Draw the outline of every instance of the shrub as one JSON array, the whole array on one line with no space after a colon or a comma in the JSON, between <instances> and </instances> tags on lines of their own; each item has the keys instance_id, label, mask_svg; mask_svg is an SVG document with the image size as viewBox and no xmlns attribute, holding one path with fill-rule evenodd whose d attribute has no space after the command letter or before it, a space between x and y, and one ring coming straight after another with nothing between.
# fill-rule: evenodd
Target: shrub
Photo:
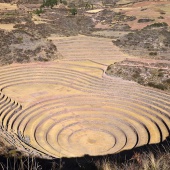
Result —
<instances>
[{"instance_id":1,"label":"shrub","mask_svg":"<svg viewBox=\"0 0 170 170\"><path fill-rule=\"evenodd\" d=\"M168 24L164 22L161 23L157 22L159 23L154 23L145 27L145 28L149 28L160 27L167 27L168 25Z\"/></svg>"},{"instance_id":2,"label":"shrub","mask_svg":"<svg viewBox=\"0 0 170 170\"><path fill-rule=\"evenodd\" d=\"M77 13L77 9L76 8L72 8L71 7L70 12L72 15L76 15Z\"/></svg>"},{"instance_id":3,"label":"shrub","mask_svg":"<svg viewBox=\"0 0 170 170\"><path fill-rule=\"evenodd\" d=\"M168 24L164 22L160 23L155 23L149 26L156 27L161 27L168 26Z\"/></svg>"},{"instance_id":4,"label":"shrub","mask_svg":"<svg viewBox=\"0 0 170 170\"><path fill-rule=\"evenodd\" d=\"M150 52L149 55L154 56L158 55L157 54L157 52Z\"/></svg>"},{"instance_id":5,"label":"shrub","mask_svg":"<svg viewBox=\"0 0 170 170\"><path fill-rule=\"evenodd\" d=\"M155 84L154 82L150 82L149 81L148 86L156 88L163 90L167 89L167 87L162 84L158 83L160 84Z\"/></svg>"},{"instance_id":6,"label":"shrub","mask_svg":"<svg viewBox=\"0 0 170 170\"><path fill-rule=\"evenodd\" d=\"M23 43L23 37L17 37L18 43Z\"/></svg>"},{"instance_id":7,"label":"shrub","mask_svg":"<svg viewBox=\"0 0 170 170\"><path fill-rule=\"evenodd\" d=\"M166 81L169 85L170 83L170 79L167 79Z\"/></svg>"},{"instance_id":8,"label":"shrub","mask_svg":"<svg viewBox=\"0 0 170 170\"><path fill-rule=\"evenodd\" d=\"M141 30L151 29L154 28L152 29L157 28L167 28L168 26L168 24L164 22L160 22L162 23L159 22L158 23L154 23L150 25L148 25Z\"/></svg>"},{"instance_id":9,"label":"shrub","mask_svg":"<svg viewBox=\"0 0 170 170\"><path fill-rule=\"evenodd\" d=\"M144 83L144 79L141 77L140 76L137 80L137 81L139 84L143 84Z\"/></svg>"},{"instance_id":10,"label":"shrub","mask_svg":"<svg viewBox=\"0 0 170 170\"><path fill-rule=\"evenodd\" d=\"M68 1L64 0L61 2L65 5L67 5L67 2Z\"/></svg>"},{"instance_id":11,"label":"shrub","mask_svg":"<svg viewBox=\"0 0 170 170\"><path fill-rule=\"evenodd\" d=\"M167 13L163 11L161 11L161 12L159 13L163 15Z\"/></svg>"},{"instance_id":12,"label":"shrub","mask_svg":"<svg viewBox=\"0 0 170 170\"><path fill-rule=\"evenodd\" d=\"M53 8L55 4L56 6L58 2L58 0L43 0L43 5L40 7L49 7Z\"/></svg>"},{"instance_id":13,"label":"shrub","mask_svg":"<svg viewBox=\"0 0 170 170\"><path fill-rule=\"evenodd\" d=\"M15 60L19 63L22 63L24 59L20 57Z\"/></svg>"},{"instance_id":14,"label":"shrub","mask_svg":"<svg viewBox=\"0 0 170 170\"><path fill-rule=\"evenodd\" d=\"M140 20L139 18L138 23L150 22L153 22L154 20L155 19L143 18L141 19Z\"/></svg>"},{"instance_id":15,"label":"shrub","mask_svg":"<svg viewBox=\"0 0 170 170\"><path fill-rule=\"evenodd\" d=\"M163 77L164 75L164 73L163 72L159 72L158 75L158 77Z\"/></svg>"},{"instance_id":16,"label":"shrub","mask_svg":"<svg viewBox=\"0 0 170 170\"><path fill-rule=\"evenodd\" d=\"M85 8L86 10L91 9L93 8L91 4L88 2L85 4Z\"/></svg>"},{"instance_id":17,"label":"shrub","mask_svg":"<svg viewBox=\"0 0 170 170\"><path fill-rule=\"evenodd\" d=\"M163 16L159 16L158 19L164 19L164 17Z\"/></svg>"},{"instance_id":18,"label":"shrub","mask_svg":"<svg viewBox=\"0 0 170 170\"><path fill-rule=\"evenodd\" d=\"M113 65L109 65L107 68L107 71L111 70L112 66Z\"/></svg>"},{"instance_id":19,"label":"shrub","mask_svg":"<svg viewBox=\"0 0 170 170\"><path fill-rule=\"evenodd\" d=\"M33 12L36 14L40 16L40 14L44 12L42 9L42 8L38 9L37 9Z\"/></svg>"},{"instance_id":20,"label":"shrub","mask_svg":"<svg viewBox=\"0 0 170 170\"><path fill-rule=\"evenodd\" d=\"M136 79L139 77L140 77L140 73L136 72L131 76Z\"/></svg>"}]
</instances>

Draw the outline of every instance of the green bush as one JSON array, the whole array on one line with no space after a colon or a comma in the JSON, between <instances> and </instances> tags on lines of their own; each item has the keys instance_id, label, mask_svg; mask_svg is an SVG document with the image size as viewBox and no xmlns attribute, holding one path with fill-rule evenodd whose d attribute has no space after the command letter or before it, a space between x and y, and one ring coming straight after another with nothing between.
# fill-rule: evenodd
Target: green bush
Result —
<instances>
[{"instance_id":1,"label":"green bush","mask_svg":"<svg viewBox=\"0 0 170 170\"><path fill-rule=\"evenodd\" d=\"M132 77L136 79L140 77L140 73L136 71L135 72L132 76Z\"/></svg>"},{"instance_id":2,"label":"green bush","mask_svg":"<svg viewBox=\"0 0 170 170\"><path fill-rule=\"evenodd\" d=\"M167 27L169 25L167 23L163 22L160 23L159 21L158 23L154 23L143 28L144 29L156 28L163 27Z\"/></svg>"},{"instance_id":3,"label":"green bush","mask_svg":"<svg viewBox=\"0 0 170 170\"><path fill-rule=\"evenodd\" d=\"M168 24L164 22L160 23L155 23L149 26L154 27L161 27L168 26Z\"/></svg>"},{"instance_id":4,"label":"green bush","mask_svg":"<svg viewBox=\"0 0 170 170\"><path fill-rule=\"evenodd\" d=\"M111 70L112 66L113 65L109 65L107 68L107 71Z\"/></svg>"},{"instance_id":5,"label":"green bush","mask_svg":"<svg viewBox=\"0 0 170 170\"><path fill-rule=\"evenodd\" d=\"M72 8L71 7L70 12L72 15L76 15L77 13L77 9L76 8Z\"/></svg>"},{"instance_id":6,"label":"green bush","mask_svg":"<svg viewBox=\"0 0 170 170\"><path fill-rule=\"evenodd\" d=\"M167 78L166 83L170 84L170 79L168 79Z\"/></svg>"},{"instance_id":7,"label":"green bush","mask_svg":"<svg viewBox=\"0 0 170 170\"><path fill-rule=\"evenodd\" d=\"M158 55L157 54L157 52L150 52L149 55L154 56Z\"/></svg>"},{"instance_id":8,"label":"green bush","mask_svg":"<svg viewBox=\"0 0 170 170\"><path fill-rule=\"evenodd\" d=\"M159 13L163 15L167 13L163 11L161 11L161 12Z\"/></svg>"},{"instance_id":9,"label":"green bush","mask_svg":"<svg viewBox=\"0 0 170 170\"><path fill-rule=\"evenodd\" d=\"M17 37L18 43L23 43L23 37Z\"/></svg>"},{"instance_id":10,"label":"green bush","mask_svg":"<svg viewBox=\"0 0 170 170\"><path fill-rule=\"evenodd\" d=\"M148 86L156 88L163 90L167 89L167 87L162 84L155 84L154 82L150 82L149 81Z\"/></svg>"},{"instance_id":11,"label":"green bush","mask_svg":"<svg viewBox=\"0 0 170 170\"><path fill-rule=\"evenodd\" d=\"M163 77L164 75L164 73L163 72L159 72L158 75L158 77Z\"/></svg>"},{"instance_id":12,"label":"green bush","mask_svg":"<svg viewBox=\"0 0 170 170\"><path fill-rule=\"evenodd\" d=\"M137 80L137 81L139 84L143 84L144 83L144 79L141 77L140 76Z\"/></svg>"},{"instance_id":13,"label":"green bush","mask_svg":"<svg viewBox=\"0 0 170 170\"><path fill-rule=\"evenodd\" d=\"M44 12L42 9L42 8L38 9L37 9L33 12L36 14L40 16L40 14Z\"/></svg>"},{"instance_id":14,"label":"green bush","mask_svg":"<svg viewBox=\"0 0 170 170\"><path fill-rule=\"evenodd\" d=\"M62 3L65 5L67 5L67 1L66 0L62 0L61 4Z\"/></svg>"},{"instance_id":15,"label":"green bush","mask_svg":"<svg viewBox=\"0 0 170 170\"><path fill-rule=\"evenodd\" d=\"M49 7L53 8L55 4L56 6L58 2L58 0L43 0L43 5L40 7Z\"/></svg>"},{"instance_id":16,"label":"green bush","mask_svg":"<svg viewBox=\"0 0 170 170\"><path fill-rule=\"evenodd\" d=\"M85 9L88 10L88 9L92 9L92 7L90 3L88 1L85 5Z\"/></svg>"}]
</instances>

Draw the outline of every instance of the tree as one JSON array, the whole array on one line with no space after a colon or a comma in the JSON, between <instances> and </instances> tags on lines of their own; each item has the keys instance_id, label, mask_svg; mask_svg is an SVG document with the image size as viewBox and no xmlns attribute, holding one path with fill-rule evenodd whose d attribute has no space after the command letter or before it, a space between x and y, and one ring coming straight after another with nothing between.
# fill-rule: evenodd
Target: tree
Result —
<instances>
[{"instance_id":1,"label":"tree","mask_svg":"<svg viewBox=\"0 0 170 170\"><path fill-rule=\"evenodd\" d=\"M42 7L46 7L44 6L53 8L55 4L56 6L58 2L58 0L43 0L43 4Z\"/></svg>"}]
</instances>

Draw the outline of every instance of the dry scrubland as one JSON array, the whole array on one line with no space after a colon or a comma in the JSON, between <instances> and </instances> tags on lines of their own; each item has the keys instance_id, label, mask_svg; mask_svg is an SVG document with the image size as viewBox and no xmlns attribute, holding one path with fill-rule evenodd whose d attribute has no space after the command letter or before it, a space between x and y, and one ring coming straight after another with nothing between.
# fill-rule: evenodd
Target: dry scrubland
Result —
<instances>
[{"instance_id":1,"label":"dry scrubland","mask_svg":"<svg viewBox=\"0 0 170 170\"><path fill-rule=\"evenodd\" d=\"M0 68L0 94L1 152L8 157L7 162L2 162L0 166L9 169L16 166L21 169L41 169L42 160L34 160L34 157L47 159L60 158L48 166L53 169L101 169L105 170L114 169L160 169L165 170L169 168L168 160L169 154L167 139L166 148L152 149L150 153L132 149L147 145L161 143L169 137L170 121L170 108L169 77L169 60L169 56L163 57L158 54L154 59L147 52L140 58L140 53L134 54L131 45L127 39L130 33L134 35L139 34L134 29L142 29L146 26L157 22L158 13L165 16L160 20L168 25L162 25L158 28L151 28L157 32L166 31L169 36L169 10L167 2L141 2L122 6L123 1L116 4L115 8L106 8L93 5L97 10L78 9L78 14L72 17L68 8L60 4L52 9L44 8L45 12L38 16L33 12L37 7L30 7L29 4L19 5L20 10L16 5L2 4L0 13L1 43L1 65L7 65ZM143 82L145 86L147 81L157 81L164 82L166 77L167 91L139 85L137 80L138 76L144 78ZM146 10L153 12L148 21L144 15ZM122 160L127 150L132 150L127 159ZM154 42L155 44L164 43L165 37ZM141 44L136 42L136 47L143 51ZM161 51L159 46L149 52ZM162 69L161 76L154 69ZM110 157L98 157L110 154ZM135 23L142 18L142 23ZM122 158L119 153L125 153ZM46 164L42 168L47 169ZM92 156L87 158L83 155Z\"/></svg>"}]
</instances>

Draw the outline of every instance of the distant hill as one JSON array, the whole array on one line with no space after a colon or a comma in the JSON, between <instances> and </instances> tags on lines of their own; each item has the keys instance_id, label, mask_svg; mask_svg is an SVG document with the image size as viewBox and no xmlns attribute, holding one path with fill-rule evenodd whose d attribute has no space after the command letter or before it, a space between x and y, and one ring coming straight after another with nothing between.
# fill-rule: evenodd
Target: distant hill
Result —
<instances>
[{"instance_id":1,"label":"distant hill","mask_svg":"<svg viewBox=\"0 0 170 170\"><path fill-rule=\"evenodd\" d=\"M103 1L107 3L105 4L109 4L116 3L118 5L125 5L131 3L139 2L143 1L147 1L145 0L105 0ZM4 2L7 3L14 2L29 3L41 3L44 1L42 0L0 0L0 3ZM103 2L102 0L66 0L69 2L77 2L77 1L81 3L82 2L90 2L94 3L102 1Z\"/></svg>"},{"instance_id":2,"label":"distant hill","mask_svg":"<svg viewBox=\"0 0 170 170\"><path fill-rule=\"evenodd\" d=\"M16 2L29 3L40 3L44 1L42 0L0 0L0 3L7 3Z\"/></svg>"}]
</instances>

